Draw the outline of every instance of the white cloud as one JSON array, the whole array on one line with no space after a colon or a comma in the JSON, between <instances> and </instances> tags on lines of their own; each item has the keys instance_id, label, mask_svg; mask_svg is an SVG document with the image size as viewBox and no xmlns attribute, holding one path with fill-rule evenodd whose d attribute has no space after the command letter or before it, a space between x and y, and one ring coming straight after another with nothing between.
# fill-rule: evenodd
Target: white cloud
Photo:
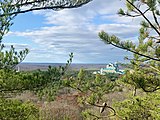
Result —
<instances>
[{"instance_id":1,"label":"white cloud","mask_svg":"<svg viewBox=\"0 0 160 120\"><path fill-rule=\"evenodd\" d=\"M14 32L10 32L10 35L14 35L24 37L30 38L36 45L36 47L32 46L30 54L25 61L54 62L65 62L68 57L69 52L75 53L74 62L88 62L92 63L97 62L103 63L102 62L123 60L124 55L129 53L121 51L117 49L111 49L112 47L105 45L98 37L98 32L104 30L110 34L114 34L118 36L123 39L134 38L137 36L137 31L139 26L136 24L130 24L131 20L127 18L120 18L119 16L115 15L120 7L124 7L124 2L117 0L112 1L108 0L92 0L94 1L80 8L63 10L59 11L42 11L34 12L34 14L39 14L44 16L44 23L51 27L42 27L36 30L35 29L23 32L19 31Z\"/></svg>"},{"instance_id":2,"label":"white cloud","mask_svg":"<svg viewBox=\"0 0 160 120\"><path fill-rule=\"evenodd\" d=\"M17 49L16 50L20 51L18 50L24 50L25 48L29 48L31 47L27 44L23 44L15 43L5 43L4 46L5 44L5 49L10 49L11 45L15 46L13 47Z\"/></svg>"}]
</instances>

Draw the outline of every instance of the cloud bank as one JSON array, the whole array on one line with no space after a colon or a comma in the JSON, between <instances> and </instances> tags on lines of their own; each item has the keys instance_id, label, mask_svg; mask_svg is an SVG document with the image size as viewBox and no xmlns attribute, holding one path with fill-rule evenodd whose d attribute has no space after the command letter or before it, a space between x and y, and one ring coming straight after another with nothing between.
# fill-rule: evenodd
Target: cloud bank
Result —
<instances>
[{"instance_id":1,"label":"cloud bank","mask_svg":"<svg viewBox=\"0 0 160 120\"><path fill-rule=\"evenodd\" d=\"M17 36L26 38L31 40L32 44L27 43L30 49L30 53L25 61L34 62L65 62L67 59L70 52L74 52L74 58L73 63L105 63L110 62L123 61L124 56L130 55L128 52L111 47L113 46L105 45L99 38L97 33L103 30L110 34L114 34L122 39L126 40L130 40L134 39L137 35L138 30L139 26L137 25L138 21L128 18L120 17L116 14L119 8L124 7L124 2L119 0L109 1L111 0L94 0L86 5L80 8L73 9L69 9L58 11L40 11L32 12L33 16L40 15L44 17L43 22L44 26L37 29L32 29L24 31L13 31L9 33L9 36Z\"/></svg>"}]
</instances>

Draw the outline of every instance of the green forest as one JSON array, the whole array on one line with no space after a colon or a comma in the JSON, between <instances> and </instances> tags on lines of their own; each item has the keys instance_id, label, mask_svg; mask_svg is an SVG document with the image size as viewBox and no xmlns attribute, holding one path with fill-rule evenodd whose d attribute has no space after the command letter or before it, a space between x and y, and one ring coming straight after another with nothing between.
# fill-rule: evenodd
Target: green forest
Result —
<instances>
[{"instance_id":1,"label":"green forest","mask_svg":"<svg viewBox=\"0 0 160 120\"><path fill-rule=\"evenodd\" d=\"M139 31L137 39L138 43L135 43L130 40L122 40L117 36L107 33L103 30L96 34L104 44L128 51L132 53L132 57L125 57L130 62L124 65L127 68L124 75L112 74L101 75L99 74L93 74L89 70L81 69L78 71L70 70L69 68L74 58L74 54L70 53L65 65L57 67L49 66L47 70L19 71L17 72L15 68L19 64L23 62L30 51L27 47L23 49L25 50L17 51L13 45L7 50L4 41L4 36L8 34L11 26L14 26L13 20L20 14L24 14L28 12L44 10L50 9L56 11L81 7L88 4L94 0L58 0L60 1L52 0L1 0L0 3L0 120L160 120L160 22L159 24L160 16L160 12L159 8L160 4L160 0L124 0L126 6L123 8L117 8L117 15L124 17L129 17L134 18L141 17L144 19L139 22ZM28 7L24 11L23 7ZM150 18L145 14L149 14Z\"/></svg>"}]
</instances>

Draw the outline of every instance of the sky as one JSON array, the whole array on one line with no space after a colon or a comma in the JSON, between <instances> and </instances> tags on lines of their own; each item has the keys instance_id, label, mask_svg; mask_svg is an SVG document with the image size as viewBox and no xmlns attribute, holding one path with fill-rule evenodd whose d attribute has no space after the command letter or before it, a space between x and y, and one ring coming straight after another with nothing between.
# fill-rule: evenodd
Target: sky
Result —
<instances>
[{"instance_id":1,"label":"sky","mask_svg":"<svg viewBox=\"0 0 160 120\"><path fill-rule=\"evenodd\" d=\"M125 4L124 0L93 0L93 1L79 8L71 9L66 9L58 11L49 10L43 11L36 11L28 13L23 14L19 14L13 21L14 23L9 32L4 38L3 42L7 45L14 45L17 50L21 50L28 47L30 51L26 58L23 62L42 63L64 63L69 59L69 55L72 51L74 55L73 59L73 63L98 63L121 62L128 62L124 60L124 56L130 56L132 55L128 52L103 43L98 36L98 33L103 30L108 33L112 35L113 34L117 36L123 40L136 40L138 35L139 23L139 19L123 17L117 16L117 11L121 8L125 8Z\"/></svg>"}]
</instances>

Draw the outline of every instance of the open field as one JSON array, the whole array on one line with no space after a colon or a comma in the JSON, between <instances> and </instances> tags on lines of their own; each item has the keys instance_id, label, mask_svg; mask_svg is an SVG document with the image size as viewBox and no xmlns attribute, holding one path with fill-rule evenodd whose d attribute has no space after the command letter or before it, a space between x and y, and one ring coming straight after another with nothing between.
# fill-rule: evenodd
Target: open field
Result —
<instances>
[{"instance_id":1,"label":"open field","mask_svg":"<svg viewBox=\"0 0 160 120\"><path fill-rule=\"evenodd\" d=\"M22 63L18 65L21 72L22 71L28 71L40 69L41 70L47 70L47 69L49 65L52 66L58 67L59 66L63 66L66 64L64 63ZM103 67L105 67L106 64L71 64L70 69L75 70L79 70L80 68L94 70L98 70Z\"/></svg>"},{"instance_id":2,"label":"open field","mask_svg":"<svg viewBox=\"0 0 160 120\"><path fill-rule=\"evenodd\" d=\"M39 69L42 70L47 70L47 69L49 65L52 66L58 67L59 66L63 66L66 64L64 63L22 63L18 65L21 72L22 71L30 71ZM70 65L70 69L73 70L80 70L82 68L86 70L100 70L100 68L102 68L106 66L106 64L77 64L73 63ZM124 67L120 66L119 65L120 69Z\"/></svg>"}]
</instances>

